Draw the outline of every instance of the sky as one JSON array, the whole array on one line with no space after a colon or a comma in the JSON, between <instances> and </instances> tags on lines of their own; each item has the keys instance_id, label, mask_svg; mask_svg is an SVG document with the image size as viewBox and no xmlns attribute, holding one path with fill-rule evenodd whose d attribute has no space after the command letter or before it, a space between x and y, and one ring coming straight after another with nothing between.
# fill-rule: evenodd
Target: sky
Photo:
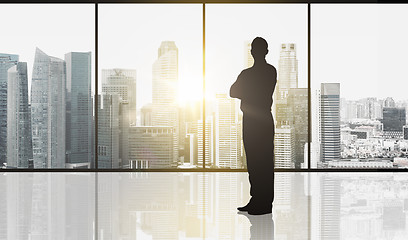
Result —
<instances>
[{"instance_id":1,"label":"sky","mask_svg":"<svg viewBox=\"0 0 408 240\"><path fill-rule=\"evenodd\" d=\"M180 97L182 101L196 100L202 98L203 64L203 27L202 4L128 4L110 5L99 4L98 20L99 26L98 32L99 36L99 69L112 68L132 68L137 70L137 99L138 109L151 100L152 65L157 58L157 51L162 41L167 40L175 41L179 51L179 77L180 89L184 94ZM279 56L279 48L281 43L292 42L297 44L299 65L299 87L307 87L307 4L270 4L266 5L256 4L206 4L206 43L205 47L206 61L206 69L205 76L206 82L207 100L217 93L228 93L230 86L244 67L245 53L244 43L258 36L264 37L269 43L268 61L277 67Z\"/></svg>"},{"instance_id":2,"label":"sky","mask_svg":"<svg viewBox=\"0 0 408 240\"><path fill-rule=\"evenodd\" d=\"M95 19L94 10L95 8L93 4L0 4L0 10L2 21L0 21L1 36L0 39L0 53L18 54L20 62L27 62L29 87L29 93L30 95L32 72L36 46L44 52L50 56L64 59L64 55L69 52L92 52L92 61L91 65L92 69L92 88L94 88L95 50Z\"/></svg>"},{"instance_id":3,"label":"sky","mask_svg":"<svg viewBox=\"0 0 408 240\"><path fill-rule=\"evenodd\" d=\"M408 99L406 89L408 77L408 5L384 4L312 4L311 11L312 26L311 31L311 60L312 90L320 88L320 82L340 82L340 97L357 100L366 97L376 97L381 99L392 97L396 100L403 100Z\"/></svg>"},{"instance_id":4,"label":"sky","mask_svg":"<svg viewBox=\"0 0 408 240\"><path fill-rule=\"evenodd\" d=\"M321 82L341 82L341 97L356 99L367 97L384 98L390 96L397 100L407 99L404 86L407 77L408 35L408 5L354 4L311 4L311 60L312 90L319 88ZM152 65L157 58L157 50L163 40L174 40L179 50L179 81L181 89L185 94L179 98L183 100L198 99L202 96L203 64L203 27L202 4L99 4L98 22L99 70L110 68L129 68L137 70L137 92L138 108L151 100ZM245 41L250 41L257 36L265 37L269 44L269 53L266 60L278 69L279 49L281 43L295 43L297 47L297 54L299 73L299 87L307 87L307 4L206 4L206 71L205 76L208 95L228 92L229 88L245 65ZM21 61L28 62L29 85L36 46L49 55L63 59L65 53L73 51L92 52L92 66L94 70L95 56L95 4L0 4L0 11L4 20L0 22L2 33L0 40L0 53L18 54Z\"/></svg>"}]
</instances>

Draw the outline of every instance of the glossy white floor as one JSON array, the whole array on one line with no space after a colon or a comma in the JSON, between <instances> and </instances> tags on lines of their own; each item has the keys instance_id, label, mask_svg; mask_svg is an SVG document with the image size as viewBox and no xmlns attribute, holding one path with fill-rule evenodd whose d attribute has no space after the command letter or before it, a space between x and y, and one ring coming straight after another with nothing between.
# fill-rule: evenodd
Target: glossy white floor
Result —
<instances>
[{"instance_id":1,"label":"glossy white floor","mask_svg":"<svg viewBox=\"0 0 408 240\"><path fill-rule=\"evenodd\" d=\"M408 173L277 173L275 179L275 198L273 214L258 216L253 216L238 214L235 208L246 203L249 198L249 186L246 173L52 173L0 173L0 239L32 239L104 239L120 240L147 239L334 239L406 239L408 235Z\"/></svg>"}]
</instances>

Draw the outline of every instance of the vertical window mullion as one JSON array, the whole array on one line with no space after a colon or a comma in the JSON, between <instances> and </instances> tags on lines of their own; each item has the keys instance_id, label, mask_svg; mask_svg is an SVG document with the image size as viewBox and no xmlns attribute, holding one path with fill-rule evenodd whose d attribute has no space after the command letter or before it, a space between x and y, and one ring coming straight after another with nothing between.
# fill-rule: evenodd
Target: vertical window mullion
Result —
<instances>
[{"instance_id":1,"label":"vertical window mullion","mask_svg":"<svg viewBox=\"0 0 408 240\"><path fill-rule=\"evenodd\" d=\"M203 169L205 169L206 153L206 108L206 100L205 93L206 95L205 80L205 3L203 3L203 13L202 11L203 17L203 100L202 98L203 104L203 122L202 120L203 126L202 125L203 133L203 147L202 145L203 153Z\"/></svg>"},{"instance_id":2,"label":"vertical window mullion","mask_svg":"<svg viewBox=\"0 0 408 240\"><path fill-rule=\"evenodd\" d=\"M311 14L310 16L311 10L311 5L309 0L308 5L308 11L307 15L308 19L308 57L307 55L308 61L308 71L307 69L308 75L308 159L308 168L306 169L310 170L311 168L311 139L312 135L311 130L312 130L311 113L311 60L310 56L311 52L311 34L310 36L311 30Z\"/></svg>"}]
</instances>

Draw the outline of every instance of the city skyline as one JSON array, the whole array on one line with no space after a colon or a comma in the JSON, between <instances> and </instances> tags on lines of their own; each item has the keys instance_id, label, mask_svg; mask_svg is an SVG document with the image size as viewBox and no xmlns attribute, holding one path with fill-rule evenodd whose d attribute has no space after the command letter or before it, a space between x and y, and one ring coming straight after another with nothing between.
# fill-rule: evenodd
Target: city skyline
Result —
<instances>
[{"instance_id":1,"label":"city skyline","mask_svg":"<svg viewBox=\"0 0 408 240\"><path fill-rule=\"evenodd\" d=\"M100 110L98 153L101 161L100 166L106 168L128 168L132 166L155 166L154 156L160 152L159 145L154 143L157 134L165 132L174 139L161 144L172 148L172 160L159 166L164 167L197 167L202 166L203 144L207 150L205 154L209 167L236 168L245 167L245 154L242 147L240 131L242 121L237 101L228 97L228 88L242 69L251 67L250 44L253 35L265 36L270 45L267 60L278 69L278 82L274 96L273 112L276 122L277 167L296 168L305 167L307 135L307 114L308 91L306 77L307 62L306 31L304 5L242 5L206 4L206 72L202 72L202 6L197 4L163 5L124 5L109 8L100 5L100 30L99 79L93 80L92 51L76 52L67 51L60 55L53 55L36 46L35 58L32 63L21 58L18 52L7 52L10 59L2 59L2 89L0 97L13 99L20 91L17 87L11 91L14 95L7 96L5 80L28 78L28 102L21 109L23 115L27 107L31 109L32 117L31 126L34 167L91 167L93 144L92 112ZM402 127L406 125L408 100L398 100L398 94L387 95L387 87L378 95L365 95L372 91L360 86L357 80L352 88L349 81L356 76L352 72L369 73L359 82L363 83L374 73L367 71L376 64L350 67L350 77L338 78L331 66L316 68L312 57L312 93L318 83L321 91L312 95L312 123L313 135L319 134L320 161L335 167L335 162L341 160L383 157L388 161L406 156L404 139L398 147L388 147L390 139L400 139L404 134ZM377 42L345 48L345 52L353 51L359 59L371 58L367 51L373 44L381 48L389 40L381 38ZM129 159L132 148L149 152L149 160ZM325 25L317 25L312 45L326 38ZM129 144L130 136L134 139L143 138L151 142L149 149L145 150L138 145ZM320 52L324 45L311 47L319 57L317 64L323 59L339 59L335 56ZM202 96L203 74L206 74L206 115L202 116ZM10 128L2 121L0 138L5 139L5 132L17 133L17 126L10 124ZM97 110L90 103L95 94L92 90L95 81L99 81ZM359 26L368 26L362 37L372 36L374 30L368 22L363 21ZM129 127L160 127L150 133L129 128ZM389 9L369 8L370 18L376 18L375 14ZM357 144L375 148L372 153L359 151ZM240 19L244 13L259 12L254 18ZM17 140L7 145L4 139L0 145L3 149L16 146ZM131 31L124 22L135 22L137 31ZM5 78L5 70L18 62L21 66L11 70ZM261 29L259 22L270 22L270 29ZM22 129L28 130L29 123L22 116ZM59 40L52 34L38 41ZM403 75L399 70L388 74L390 78ZM231 26L234 31L230 34L222 30L224 26ZM5 119L7 112L3 101L1 116ZM77 30L60 26L59 30L75 32ZM349 97L356 89L361 91L361 95ZM156 20L144 25L139 24L151 18ZM393 122L395 114L405 117ZM269 11L277 13L272 17L263 13ZM354 28L349 28L350 34L359 34ZM321 17L320 8L316 7L317 18ZM184 14L172 19L173 14L179 12ZM148 38L139 38L143 33L150 34ZM30 76L30 67L21 67L24 62L33 69ZM230 9L227 19L221 15ZM206 135L206 144L202 140L204 130ZM15 104L11 110L20 111ZM369 143L376 139L380 141L375 144ZM358 15L355 9L350 16ZM370 120L366 121L353 120L358 118ZM283 19L293 19L289 24ZM334 89L335 84L335 94L327 93ZM379 68L376 73L380 74L383 69ZM203 128L204 118L208 124ZM149 31L164 28L164 31ZM380 151L381 146L389 149ZM85 29L85 24L77 33ZM405 110L395 110L395 106ZM67 128L56 127L62 124ZM342 32L346 37L349 32ZM139 156L134 152L134 159ZM134 136L128 134L133 130Z\"/></svg>"},{"instance_id":2,"label":"city skyline","mask_svg":"<svg viewBox=\"0 0 408 240\"><path fill-rule=\"evenodd\" d=\"M395 102L391 97L389 97L385 99L378 99L378 103L379 102L383 103L384 106L400 106L400 107L402 106L397 104L407 104L408 101L403 102L399 101ZM360 99L360 101L364 100L368 100L366 101L373 99L377 102L377 98L375 97L371 98L364 98ZM217 157L210 161L215 161L211 163L210 164L210 165L216 163L214 162L219 161L218 157L216 156ZM174 144L174 151L178 151L178 147L177 144ZM215 125L215 129L218 129L218 123L216 120ZM237 164L236 166L242 165L243 167L244 163L244 162ZM339 97L339 99L347 100L345 98L341 97ZM278 134L279 136L279 130L277 133L277 139L279 139ZM56 61L60 61L60 60L50 57ZM39 55L44 54L39 50L37 48L37 51L40 51L41 54ZM32 77L37 79L39 77L34 76ZM155 63L153 63L153 68L155 68ZM217 111L215 111L215 116L217 115ZM291 166L289 165L281 165L284 166ZM378 117L377 115L377 119L381 119ZM289 147L293 149L293 146ZM217 164L213 165L215 166L219 165ZM42 62L40 61L44 62L44 60L39 61ZM173 95L175 94L171 94L169 95ZM174 99L171 101L175 101ZM355 101L353 102L357 102L359 101ZM404 105L401 107L405 107ZM326 85L328 84L323 84ZM292 149L291 152L293 151ZM294 153L289 153L292 154ZM114 166L113 164L112 167ZM210 105L212 105L211 103ZM343 117L342 115L341 117ZM291 135L293 135L292 133ZM198 137L197 135L196 137ZM277 145L279 145L278 143ZM215 151L214 149L213 151ZM68 163L67 161L66 163ZM118 164L117 166L119 166ZM153 164L152 166L154 166ZM67 57L67 54L66 55ZM166 68L167 70L167 67Z\"/></svg>"}]
</instances>

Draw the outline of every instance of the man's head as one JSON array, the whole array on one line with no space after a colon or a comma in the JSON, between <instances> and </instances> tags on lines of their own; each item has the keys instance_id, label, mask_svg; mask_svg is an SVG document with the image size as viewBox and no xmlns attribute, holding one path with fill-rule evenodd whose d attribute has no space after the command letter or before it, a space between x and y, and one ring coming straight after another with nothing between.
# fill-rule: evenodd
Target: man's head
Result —
<instances>
[{"instance_id":1,"label":"man's head","mask_svg":"<svg viewBox=\"0 0 408 240\"><path fill-rule=\"evenodd\" d=\"M265 57L268 52L268 44L265 39L264 39L260 37L257 37L252 41L251 46L251 53L254 59L256 60L260 60L265 59Z\"/></svg>"}]
</instances>

